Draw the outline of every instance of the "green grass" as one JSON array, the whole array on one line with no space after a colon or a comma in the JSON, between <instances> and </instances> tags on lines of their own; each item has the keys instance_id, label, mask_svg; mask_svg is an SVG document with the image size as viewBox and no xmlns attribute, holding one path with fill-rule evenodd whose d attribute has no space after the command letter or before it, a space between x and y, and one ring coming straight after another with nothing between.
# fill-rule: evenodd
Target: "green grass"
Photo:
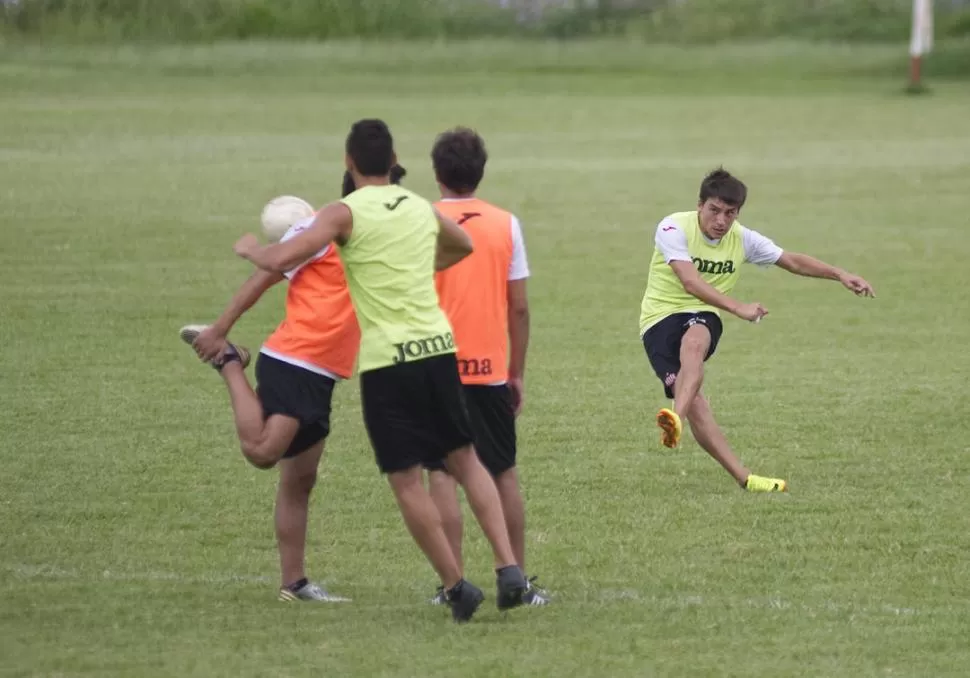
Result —
<instances>
[{"instance_id":1,"label":"green grass","mask_svg":"<svg viewBox=\"0 0 970 678\"><path fill-rule=\"evenodd\" d=\"M19 676L607 676L959 676L970 661L970 577L966 490L970 474L966 340L966 194L970 165L970 93L963 84L932 81L932 97L902 97L903 75L839 75L825 49L782 45L700 50L606 48L554 58L555 46L469 45L481 67L460 78L450 47L250 46L119 51L7 46L0 59L0 432L0 675ZM528 501L530 567L556 595L555 606L501 616L489 605L471 625L455 628L442 610L425 605L435 579L402 526L389 491L375 469L361 424L356 379L337 389L333 436L311 512L310 572L356 602L344 607L285 606L275 601L276 563L271 520L275 475L247 467L237 450L224 389L176 338L180 324L213 318L249 269L230 252L235 237L255 228L264 200L289 192L321 204L339 190L342 140L353 118L379 114L391 123L411 187L433 197L428 151L435 133L458 122L478 127L492 155L483 195L519 213L530 249L534 334L521 434L521 471ZM880 296L863 302L833 284L751 269L736 293L767 305L772 315L755 327L730 319L705 387L730 438L754 470L790 479L789 496L747 496L691 441L676 453L660 449L651 417L664 400L637 339L637 315L657 220L692 205L701 174L722 162L750 183L743 221L791 249L809 252L869 277ZM282 290L274 290L238 324L235 339L256 347L282 316ZM490 562L482 537L469 529L469 577L490 587ZM629 67L582 69L583 53ZM885 50L854 51L860 63L886 64ZM381 73L378 65L406 58L404 66ZM722 57L730 78L711 69Z\"/></svg>"}]
</instances>

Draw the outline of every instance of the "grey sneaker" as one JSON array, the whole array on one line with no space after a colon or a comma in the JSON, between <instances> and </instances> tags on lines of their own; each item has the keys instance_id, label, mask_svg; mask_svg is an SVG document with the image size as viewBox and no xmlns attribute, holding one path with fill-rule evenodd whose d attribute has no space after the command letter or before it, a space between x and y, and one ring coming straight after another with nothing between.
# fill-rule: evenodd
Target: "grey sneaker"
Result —
<instances>
[{"instance_id":1,"label":"grey sneaker","mask_svg":"<svg viewBox=\"0 0 970 678\"><path fill-rule=\"evenodd\" d=\"M349 598L342 597L331 594L313 582L309 582L298 589L294 591L287 587L282 587L279 592L279 600L288 602L295 601L311 601L337 603L342 602L350 602Z\"/></svg>"},{"instance_id":2,"label":"grey sneaker","mask_svg":"<svg viewBox=\"0 0 970 678\"><path fill-rule=\"evenodd\" d=\"M226 363L234 360L238 360L244 369L250 364L251 358L250 351L244 347L229 343L226 352L220 357L212 361L211 364L215 369L220 370ZM209 327L208 325L196 324L183 326L180 330L179 335L181 340L185 343L191 346L200 333Z\"/></svg>"},{"instance_id":3,"label":"grey sneaker","mask_svg":"<svg viewBox=\"0 0 970 678\"><path fill-rule=\"evenodd\" d=\"M523 604L529 606L541 606L548 605L551 601L548 593L536 583L537 577L533 576L528 579L527 584L527 588L522 598Z\"/></svg>"}]
</instances>

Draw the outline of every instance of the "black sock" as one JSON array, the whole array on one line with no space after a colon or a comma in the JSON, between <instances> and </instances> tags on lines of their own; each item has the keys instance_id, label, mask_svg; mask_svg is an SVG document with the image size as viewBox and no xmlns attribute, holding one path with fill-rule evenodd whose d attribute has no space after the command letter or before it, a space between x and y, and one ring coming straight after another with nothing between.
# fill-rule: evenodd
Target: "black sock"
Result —
<instances>
[{"instance_id":1,"label":"black sock","mask_svg":"<svg viewBox=\"0 0 970 678\"><path fill-rule=\"evenodd\" d=\"M518 569L518 565L510 565L503 567L495 570L496 574L500 576L505 571L513 569L513 568Z\"/></svg>"},{"instance_id":2,"label":"black sock","mask_svg":"<svg viewBox=\"0 0 970 678\"><path fill-rule=\"evenodd\" d=\"M292 592L296 592L308 584L308 578L304 577L290 584L285 587Z\"/></svg>"}]
</instances>

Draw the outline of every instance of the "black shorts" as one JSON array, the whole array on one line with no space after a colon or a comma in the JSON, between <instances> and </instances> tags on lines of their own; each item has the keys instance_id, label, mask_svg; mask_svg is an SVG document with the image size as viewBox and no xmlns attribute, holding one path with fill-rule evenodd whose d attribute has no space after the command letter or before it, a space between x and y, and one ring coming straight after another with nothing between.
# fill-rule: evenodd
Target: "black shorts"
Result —
<instances>
[{"instance_id":1,"label":"black shorts","mask_svg":"<svg viewBox=\"0 0 970 678\"><path fill-rule=\"evenodd\" d=\"M665 395L669 398L674 398L673 387L680 369L680 349L683 336L690 327L696 324L702 324L707 327L711 335L711 343L705 361L714 354L722 333L722 324L718 315L710 312L689 313L677 313L667 317L650 327L642 337L647 356L658 378L663 382Z\"/></svg>"},{"instance_id":2,"label":"black shorts","mask_svg":"<svg viewBox=\"0 0 970 678\"><path fill-rule=\"evenodd\" d=\"M360 384L364 423L373 448L378 466L383 473L391 473L438 461L454 451L472 442L471 426L454 354L446 354L420 360L402 363L361 373Z\"/></svg>"},{"instance_id":3,"label":"black shorts","mask_svg":"<svg viewBox=\"0 0 970 678\"><path fill-rule=\"evenodd\" d=\"M326 438L330 430L330 418L334 379L260 353L255 366L257 385L256 393L262 405L264 419L274 415L284 415L298 420L300 424L299 430L285 453L284 458L294 457Z\"/></svg>"},{"instance_id":4,"label":"black shorts","mask_svg":"<svg viewBox=\"0 0 970 678\"><path fill-rule=\"evenodd\" d=\"M464 385L464 390L476 451L482 463L492 476L496 477L515 466L517 450L514 407L510 390L506 385L487 386L483 385ZM425 464L425 468L430 471L445 471L442 459L435 462Z\"/></svg>"}]
</instances>

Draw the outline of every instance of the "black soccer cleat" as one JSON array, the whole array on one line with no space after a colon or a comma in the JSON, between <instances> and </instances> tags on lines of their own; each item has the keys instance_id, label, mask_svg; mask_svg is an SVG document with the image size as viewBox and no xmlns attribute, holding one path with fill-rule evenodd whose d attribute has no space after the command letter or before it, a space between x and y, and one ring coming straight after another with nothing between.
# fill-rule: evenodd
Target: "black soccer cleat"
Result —
<instances>
[{"instance_id":1,"label":"black soccer cleat","mask_svg":"<svg viewBox=\"0 0 970 678\"><path fill-rule=\"evenodd\" d=\"M523 605L523 596L529 588L529 584L519 566L513 565L497 570L497 605L499 610L508 610Z\"/></svg>"},{"instance_id":2,"label":"black soccer cleat","mask_svg":"<svg viewBox=\"0 0 970 678\"><path fill-rule=\"evenodd\" d=\"M462 579L452 588L444 592L445 599L451 608L453 618L455 622L460 623L470 621L484 599L484 595L481 590L466 580Z\"/></svg>"}]
</instances>

